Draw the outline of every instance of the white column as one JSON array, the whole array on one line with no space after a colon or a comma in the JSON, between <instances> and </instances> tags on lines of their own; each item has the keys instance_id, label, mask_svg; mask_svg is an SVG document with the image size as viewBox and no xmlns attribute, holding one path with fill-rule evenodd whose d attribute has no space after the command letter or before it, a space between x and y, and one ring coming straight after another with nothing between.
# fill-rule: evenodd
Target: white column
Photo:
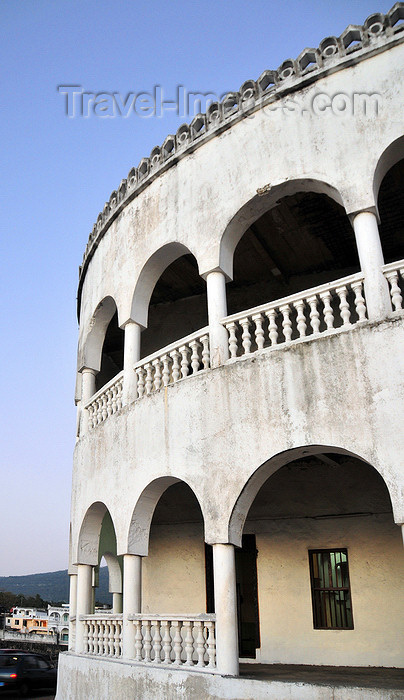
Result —
<instances>
[{"instance_id":1,"label":"white column","mask_svg":"<svg viewBox=\"0 0 404 700\"><path fill-rule=\"evenodd\" d=\"M92 602L92 565L78 564L77 567L78 572L77 579L77 602L76 625L76 653L83 653L84 649L84 623L79 621L79 616L90 614Z\"/></svg>"},{"instance_id":2,"label":"white column","mask_svg":"<svg viewBox=\"0 0 404 700\"><path fill-rule=\"evenodd\" d=\"M112 596L113 596L112 612L115 614L119 614L122 613L122 593L113 592Z\"/></svg>"},{"instance_id":3,"label":"white column","mask_svg":"<svg viewBox=\"0 0 404 700\"><path fill-rule=\"evenodd\" d=\"M130 320L124 325L124 371L123 394L123 402L124 406L137 398L137 376L133 366L140 359L141 327L138 323Z\"/></svg>"},{"instance_id":4,"label":"white column","mask_svg":"<svg viewBox=\"0 0 404 700\"><path fill-rule=\"evenodd\" d=\"M211 367L216 367L221 365L229 358L228 337L227 331L220 322L221 319L227 316L227 306L225 276L223 272L219 271L212 271L206 275L207 291L208 315L210 346Z\"/></svg>"},{"instance_id":5,"label":"white column","mask_svg":"<svg viewBox=\"0 0 404 700\"><path fill-rule=\"evenodd\" d=\"M391 312L391 304L388 283L383 274L381 269L384 264L383 254L380 239L377 219L374 213L367 211L353 215L353 224L361 269L364 274L364 288L369 320L380 320L386 317L387 314Z\"/></svg>"},{"instance_id":6,"label":"white column","mask_svg":"<svg viewBox=\"0 0 404 700\"><path fill-rule=\"evenodd\" d=\"M123 658L132 659L135 657L135 627L132 621L127 619L129 614L141 613L141 580L142 558L137 555L127 554L123 556Z\"/></svg>"},{"instance_id":7,"label":"white column","mask_svg":"<svg viewBox=\"0 0 404 700\"><path fill-rule=\"evenodd\" d=\"M69 642L68 646L69 650L73 650L75 642L75 636L76 620L72 621L72 617L76 618L77 610L77 574L69 574L70 581L69 602Z\"/></svg>"},{"instance_id":8,"label":"white column","mask_svg":"<svg viewBox=\"0 0 404 700\"><path fill-rule=\"evenodd\" d=\"M213 544L214 593L216 620L216 655L218 671L224 675L238 675L239 671L238 640L236 583L235 554L235 547L230 544Z\"/></svg>"},{"instance_id":9,"label":"white column","mask_svg":"<svg viewBox=\"0 0 404 700\"><path fill-rule=\"evenodd\" d=\"M96 370L89 368L83 368L81 374L82 372L82 387L81 410L81 428L80 430L81 434L85 434L88 429L88 411L84 407L86 404L95 393L95 379L97 372Z\"/></svg>"}]
</instances>

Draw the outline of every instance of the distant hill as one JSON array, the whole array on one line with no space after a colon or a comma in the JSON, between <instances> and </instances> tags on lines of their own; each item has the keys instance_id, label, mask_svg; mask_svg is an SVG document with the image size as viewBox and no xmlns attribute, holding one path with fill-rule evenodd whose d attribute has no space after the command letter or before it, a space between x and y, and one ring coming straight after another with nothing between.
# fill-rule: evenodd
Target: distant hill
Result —
<instances>
[{"instance_id":1,"label":"distant hill","mask_svg":"<svg viewBox=\"0 0 404 700\"><path fill-rule=\"evenodd\" d=\"M68 602L69 594L69 579L67 570L61 570L59 571L19 576L0 577L0 591L6 591L27 596L34 596L38 593L41 598L50 602ZM99 579L100 586L97 590L96 598L100 603L109 604L112 602L112 597L108 590L108 572L107 567L101 567Z\"/></svg>"}]
</instances>

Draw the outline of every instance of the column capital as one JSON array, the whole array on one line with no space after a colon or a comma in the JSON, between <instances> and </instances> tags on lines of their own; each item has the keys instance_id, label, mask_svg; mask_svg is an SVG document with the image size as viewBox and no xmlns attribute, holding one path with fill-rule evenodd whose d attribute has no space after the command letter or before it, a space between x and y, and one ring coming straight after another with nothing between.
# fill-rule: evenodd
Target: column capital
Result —
<instances>
[{"instance_id":1,"label":"column capital","mask_svg":"<svg viewBox=\"0 0 404 700\"><path fill-rule=\"evenodd\" d=\"M373 205L363 209L356 210L347 214L351 223L352 226L354 226L354 221L359 215L364 214L371 214L375 217L378 224L380 224L380 218L379 213L377 207Z\"/></svg>"},{"instance_id":2,"label":"column capital","mask_svg":"<svg viewBox=\"0 0 404 700\"><path fill-rule=\"evenodd\" d=\"M225 283L226 282L232 281L232 277L229 276L221 267L217 266L217 267L210 269L206 271L200 272L200 276L206 281L207 281L208 276L212 274L213 273L219 273L223 275L225 279Z\"/></svg>"}]
</instances>

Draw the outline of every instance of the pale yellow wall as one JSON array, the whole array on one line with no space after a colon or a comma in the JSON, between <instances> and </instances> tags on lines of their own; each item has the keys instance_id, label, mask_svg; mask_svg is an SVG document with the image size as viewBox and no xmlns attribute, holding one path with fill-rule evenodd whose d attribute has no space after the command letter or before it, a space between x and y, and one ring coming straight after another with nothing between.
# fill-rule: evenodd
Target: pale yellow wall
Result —
<instances>
[{"instance_id":1,"label":"pale yellow wall","mask_svg":"<svg viewBox=\"0 0 404 700\"><path fill-rule=\"evenodd\" d=\"M205 579L205 565L203 531L202 523L180 523L176 524L163 524L154 527L151 534L149 552L149 556L143 559L142 611L162 614L166 613L185 614L198 614L206 612Z\"/></svg>"},{"instance_id":2,"label":"pale yellow wall","mask_svg":"<svg viewBox=\"0 0 404 700\"><path fill-rule=\"evenodd\" d=\"M403 550L400 531L389 516L379 516L302 522L297 520L257 523L257 528L263 531L257 534L259 603L261 638L261 649L258 654L258 661L270 663L394 666L403 666L404 613ZM347 547L354 622L354 630L314 630L313 626L308 553L308 548L334 548Z\"/></svg>"}]
</instances>

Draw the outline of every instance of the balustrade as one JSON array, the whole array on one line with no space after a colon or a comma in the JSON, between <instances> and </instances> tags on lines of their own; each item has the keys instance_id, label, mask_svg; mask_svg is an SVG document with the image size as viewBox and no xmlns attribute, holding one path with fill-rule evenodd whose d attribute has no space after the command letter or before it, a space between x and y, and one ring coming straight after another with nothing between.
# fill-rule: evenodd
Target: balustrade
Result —
<instances>
[{"instance_id":1,"label":"balustrade","mask_svg":"<svg viewBox=\"0 0 404 700\"><path fill-rule=\"evenodd\" d=\"M84 625L84 654L116 658L122 657L122 615L94 614L93 615L79 616Z\"/></svg>"},{"instance_id":2,"label":"balustrade","mask_svg":"<svg viewBox=\"0 0 404 700\"><path fill-rule=\"evenodd\" d=\"M403 309L404 281L404 259L396 262L383 266L383 273L389 284L390 295L393 311L397 311Z\"/></svg>"},{"instance_id":3,"label":"balustrade","mask_svg":"<svg viewBox=\"0 0 404 700\"><path fill-rule=\"evenodd\" d=\"M127 616L132 620L136 630L135 639L135 662L188 667L200 671L207 670L211 672L216 669L215 615L205 614L197 616L175 616L135 614Z\"/></svg>"},{"instance_id":4,"label":"balustrade","mask_svg":"<svg viewBox=\"0 0 404 700\"><path fill-rule=\"evenodd\" d=\"M208 328L207 327L182 339L143 359L136 365L135 369L137 376L137 394L138 398L158 390L190 375L210 367L210 357Z\"/></svg>"},{"instance_id":5,"label":"balustrade","mask_svg":"<svg viewBox=\"0 0 404 700\"><path fill-rule=\"evenodd\" d=\"M123 377L123 371L105 385L102 389L92 396L90 401L85 407L89 415L88 424L90 430L103 421L109 416L119 411L122 407Z\"/></svg>"},{"instance_id":6,"label":"balustrade","mask_svg":"<svg viewBox=\"0 0 404 700\"><path fill-rule=\"evenodd\" d=\"M341 327L347 327L367 319L366 304L363 291L363 274L360 273L272 302L227 317L221 321L228 331L230 358L251 354L264 348L289 343L294 340L311 335L316 335Z\"/></svg>"}]
</instances>

